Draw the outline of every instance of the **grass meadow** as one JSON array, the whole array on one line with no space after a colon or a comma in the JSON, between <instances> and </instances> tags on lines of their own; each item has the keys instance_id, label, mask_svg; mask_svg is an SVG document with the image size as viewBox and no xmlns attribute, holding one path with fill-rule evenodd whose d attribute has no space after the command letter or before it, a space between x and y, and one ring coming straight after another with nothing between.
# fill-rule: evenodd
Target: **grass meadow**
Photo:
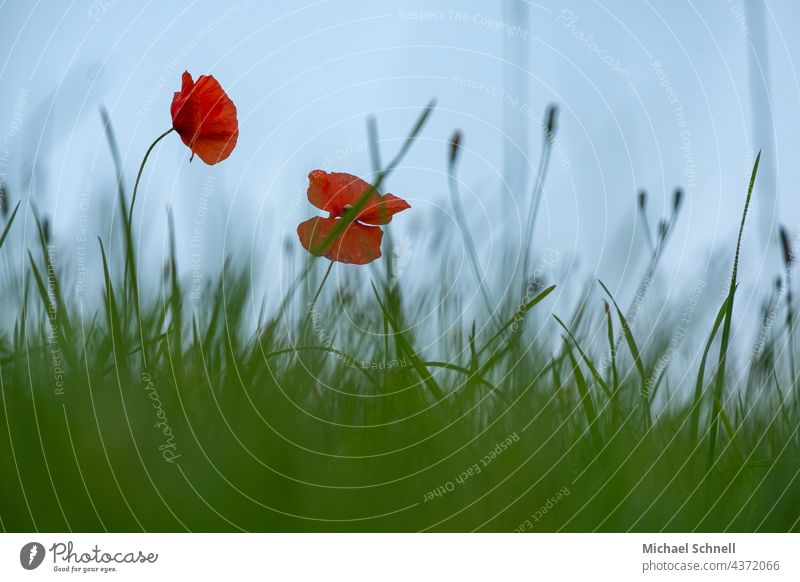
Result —
<instances>
[{"instance_id":1,"label":"grass meadow","mask_svg":"<svg viewBox=\"0 0 800 582\"><path fill-rule=\"evenodd\" d=\"M102 266L102 276L86 280L97 287L97 303L77 299L46 217L27 201L4 206L0 253L7 254L24 223L33 225L36 240L23 256L3 259L3 326L0 341L0 527L6 531L608 531L800 531L800 422L791 274L795 256L784 233L786 268L757 318L737 302L742 229L728 248L725 290L703 330L683 338L682 303L671 317L648 318L650 288L682 204L679 190L672 202L672 216L648 232L651 260L632 286L634 303L624 305L601 280L572 279L555 285L543 251L532 244L557 111L551 108L545 128L543 160L529 204L522 260L510 263L502 295L484 280L476 248L480 233L469 232L458 189L459 133L441 157L450 174L451 199L473 279L471 288L452 285L448 253L426 256L427 287L409 289L394 275L392 225L385 227L383 257L370 268L340 264L308 254L276 305L266 304L251 286L252 264L231 256L220 273L202 281L199 301L188 300L192 284L173 247L164 268L152 269L135 253L131 190L116 154L119 189L104 194L117 202L119 229L86 246ZM435 110L428 107L397 150L379 152L391 161L375 170L375 191L391 177ZM763 324L753 346L731 330L746 316ZM732 196L745 224L759 160L748 183ZM117 151L113 128L105 117L110 152ZM555 303L565 285L577 301ZM476 311L464 307L470 296L488 308ZM671 344L678 335L687 348L678 353Z\"/></svg>"}]
</instances>

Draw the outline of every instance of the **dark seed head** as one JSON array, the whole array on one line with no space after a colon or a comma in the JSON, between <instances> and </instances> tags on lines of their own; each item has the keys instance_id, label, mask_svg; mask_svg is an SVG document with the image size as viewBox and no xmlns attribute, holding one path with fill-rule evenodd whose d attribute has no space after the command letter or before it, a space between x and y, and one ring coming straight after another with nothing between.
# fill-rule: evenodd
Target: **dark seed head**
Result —
<instances>
[{"instance_id":1,"label":"dark seed head","mask_svg":"<svg viewBox=\"0 0 800 582\"><path fill-rule=\"evenodd\" d=\"M460 149L463 136L460 130L455 130L452 135L450 141L450 162L451 164L455 163L457 159L460 152Z\"/></svg>"},{"instance_id":2,"label":"dark seed head","mask_svg":"<svg viewBox=\"0 0 800 582\"><path fill-rule=\"evenodd\" d=\"M647 195L646 191L642 189L642 190L639 191L638 196L638 202L640 209L644 210L646 207L647 199Z\"/></svg>"},{"instance_id":3,"label":"dark seed head","mask_svg":"<svg viewBox=\"0 0 800 582\"><path fill-rule=\"evenodd\" d=\"M676 188L673 195L673 210L676 211L680 208L682 202L683 196L683 190L680 188Z\"/></svg>"},{"instance_id":4,"label":"dark seed head","mask_svg":"<svg viewBox=\"0 0 800 582\"><path fill-rule=\"evenodd\" d=\"M783 253L783 257L784 261L786 267L789 267L793 262L795 258L793 252L791 243L790 238L787 231L784 226L780 226L780 229L779 229Z\"/></svg>"},{"instance_id":5,"label":"dark seed head","mask_svg":"<svg viewBox=\"0 0 800 582\"><path fill-rule=\"evenodd\" d=\"M9 196L7 188L4 183L0 183L0 213L5 219L8 215L9 209Z\"/></svg>"},{"instance_id":6,"label":"dark seed head","mask_svg":"<svg viewBox=\"0 0 800 582\"><path fill-rule=\"evenodd\" d=\"M558 110L557 106L553 104L548 106L546 113L545 133L548 137L552 139L556 129L556 125Z\"/></svg>"}]
</instances>

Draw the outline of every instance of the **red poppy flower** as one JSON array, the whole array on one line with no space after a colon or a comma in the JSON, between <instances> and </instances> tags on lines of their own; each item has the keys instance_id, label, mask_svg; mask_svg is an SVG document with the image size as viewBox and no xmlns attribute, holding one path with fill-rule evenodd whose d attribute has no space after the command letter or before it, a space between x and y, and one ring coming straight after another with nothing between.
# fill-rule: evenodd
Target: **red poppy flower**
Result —
<instances>
[{"instance_id":1,"label":"red poppy flower","mask_svg":"<svg viewBox=\"0 0 800 582\"><path fill-rule=\"evenodd\" d=\"M192 151L192 160L196 153L205 163L213 165L227 158L236 146L238 136L237 108L214 77L202 75L194 82L189 72L184 72L182 78L182 86L180 91L175 93L171 107L173 126L183 141Z\"/></svg>"},{"instance_id":2,"label":"red poppy flower","mask_svg":"<svg viewBox=\"0 0 800 582\"><path fill-rule=\"evenodd\" d=\"M320 170L314 170L309 175L308 199L316 207L329 213L329 217L315 217L300 224L296 229L301 243L305 249L315 256L323 255L331 261L354 264L367 264L381 256L382 229L377 225L389 224L393 215L411 207L406 201L391 194L381 195L375 191L370 194L365 204L352 222L323 249L323 246L345 212L355 205L358 201L372 186L358 177L344 173L330 173Z\"/></svg>"}]
</instances>

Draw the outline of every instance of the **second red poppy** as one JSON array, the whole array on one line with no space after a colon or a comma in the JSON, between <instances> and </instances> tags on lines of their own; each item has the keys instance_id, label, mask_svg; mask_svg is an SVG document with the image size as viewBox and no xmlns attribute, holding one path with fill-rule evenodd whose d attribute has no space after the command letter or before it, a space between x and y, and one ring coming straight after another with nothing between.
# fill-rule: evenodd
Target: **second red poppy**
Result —
<instances>
[{"instance_id":1,"label":"second red poppy","mask_svg":"<svg viewBox=\"0 0 800 582\"><path fill-rule=\"evenodd\" d=\"M391 194L382 195L373 190L351 223L340 233L328 240L346 211L354 206L373 187L358 177L345 173L330 173L320 170L314 170L309 175L308 199L316 207L329 213L329 217L315 217L301 223L297 229L298 236L303 247L315 256L324 256L332 261L353 264L367 264L381 256L382 231L379 225L389 224L393 215L411 207L406 201Z\"/></svg>"}]
</instances>

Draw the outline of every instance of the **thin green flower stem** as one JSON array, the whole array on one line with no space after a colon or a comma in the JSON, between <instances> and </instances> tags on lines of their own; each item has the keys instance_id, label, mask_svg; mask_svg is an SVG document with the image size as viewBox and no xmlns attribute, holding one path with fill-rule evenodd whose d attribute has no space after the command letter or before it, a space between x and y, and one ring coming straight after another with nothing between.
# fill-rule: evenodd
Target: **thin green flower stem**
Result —
<instances>
[{"instance_id":1,"label":"thin green flower stem","mask_svg":"<svg viewBox=\"0 0 800 582\"><path fill-rule=\"evenodd\" d=\"M160 135L148 148L140 166L135 183L132 195L131 203L128 215L128 223L131 224L136 197L139 185L144 168L150 154L156 145L165 137L176 129L171 128Z\"/></svg>"},{"instance_id":2,"label":"thin green flower stem","mask_svg":"<svg viewBox=\"0 0 800 582\"><path fill-rule=\"evenodd\" d=\"M303 329L304 331L314 311L317 301L328 278L332 270L334 263L333 261L330 261L328 267L318 288L310 303L309 303L305 319L303 325Z\"/></svg>"},{"instance_id":3,"label":"thin green flower stem","mask_svg":"<svg viewBox=\"0 0 800 582\"><path fill-rule=\"evenodd\" d=\"M142 359L145 366L147 365L144 337L144 331L142 321L138 289L138 284L133 247L132 224L134 206L138 189L143 171L150 154L154 148L160 141L174 130L174 128L170 128L154 140L147 150L140 166L135 183L130 206L125 223L123 227L125 230L126 242L128 246L126 257L126 262L130 271L131 288L133 292L133 300L139 331L142 348ZM122 209L123 217L125 217L124 209Z\"/></svg>"}]
</instances>

